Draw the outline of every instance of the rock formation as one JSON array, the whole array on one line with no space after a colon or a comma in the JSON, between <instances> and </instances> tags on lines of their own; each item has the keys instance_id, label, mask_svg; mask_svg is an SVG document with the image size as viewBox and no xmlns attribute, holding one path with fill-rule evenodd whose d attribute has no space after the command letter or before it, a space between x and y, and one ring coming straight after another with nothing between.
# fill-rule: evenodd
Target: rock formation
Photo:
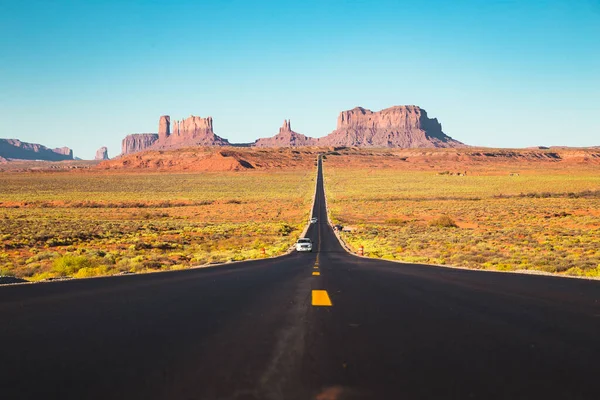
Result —
<instances>
[{"instance_id":1,"label":"rock formation","mask_svg":"<svg viewBox=\"0 0 600 400\"><path fill-rule=\"evenodd\" d=\"M305 136L293 131L289 120L285 120L277 135L257 140L249 146L263 147L335 146L349 147L418 148L447 147L467 147L462 143L455 140L443 133L441 125L435 118L428 118L426 111L417 106L396 106L375 112L359 107L340 113L338 118L337 129L327 136L318 139ZM127 136L123 141L122 154L125 155L145 150L163 150L199 146L229 146L229 142L215 134L213 130L213 121L211 117L203 118L194 116L178 121L172 121L167 114L159 118L158 134L136 134Z\"/></svg>"},{"instance_id":2,"label":"rock formation","mask_svg":"<svg viewBox=\"0 0 600 400\"><path fill-rule=\"evenodd\" d=\"M212 117L203 118L196 116L191 116L180 121L175 120L169 128L170 117L166 116L162 116L159 122L159 142L154 145L154 149L175 148L191 146L220 146L229 145L228 141L214 134Z\"/></svg>"},{"instance_id":3,"label":"rock formation","mask_svg":"<svg viewBox=\"0 0 600 400\"><path fill-rule=\"evenodd\" d=\"M229 142L215 134L213 130L213 121L211 117L203 118L196 116L191 116L180 121L175 120L171 123L170 116L166 115L160 117L159 121L158 134L137 134L129 135L123 140L122 149L122 154L125 155L147 150L158 150L175 149L184 147L199 146L224 146L229 145Z\"/></svg>"},{"instance_id":4,"label":"rock formation","mask_svg":"<svg viewBox=\"0 0 600 400\"><path fill-rule=\"evenodd\" d=\"M51 149L39 144L23 142L17 139L0 139L0 157L7 159L38 160L54 161L73 160L73 153L71 149L66 147Z\"/></svg>"},{"instance_id":5,"label":"rock formation","mask_svg":"<svg viewBox=\"0 0 600 400\"><path fill-rule=\"evenodd\" d=\"M109 159L107 147L100 147L102 148L98 149L95 156L95 160L107 160Z\"/></svg>"},{"instance_id":6,"label":"rock formation","mask_svg":"<svg viewBox=\"0 0 600 400\"><path fill-rule=\"evenodd\" d=\"M417 106L396 106L375 112L359 107L340 113L337 124L337 129L327 136L319 139L319 145L336 146L385 147L417 148L438 147L466 147L463 143L456 141L442 132L441 124L435 119L428 118L426 111Z\"/></svg>"},{"instance_id":7,"label":"rock formation","mask_svg":"<svg viewBox=\"0 0 600 400\"><path fill-rule=\"evenodd\" d=\"M283 126L279 130L278 134L269 138L263 138L256 140L253 146L258 147L288 147L309 146L317 145L317 140L298 133L291 130L291 125L290 120L284 120Z\"/></svg>"},{"instance_id":8,"label":"rock formation","mask_svg":"<svg viewBox=\"0 0 600 400\"><path fill-rule=\"evenodd\" d=\"M159 128L158 132L159 140L163 141L167 139L170 135L170 116L161 116L159 120Z\"/></svg>"},{"instance_id":9,"label":"rock formation","mask_svg":"<svg viewBox=\"0 0 600 400\"><path fill-rule=\"evenodd\" d=\"M122 142L122 154L124 155L139 152L147 149L155 143L159 138L158 134L151 134L132 134L125 137Z\"/></svg>"},{"instance_id":10,"label":"rock formation","mask_svg":"<svg viewBox=\"0 0 600 400\"><path fill-rule=\"evenodd\" d=\"M52 151L58 154L65 155L63 156L69 157L66 159L73 159L73 152L70 148L66 147L60 147L62 148L58 148L52 149Z\"/></svg>"},{"instance_id":11,"label":"rock formation","mask_svg":"<svg viewBox=\"0 0 600 400\"><path fill-rule=\"evenodd\" d=\"M426 111L417 106L397 106L375 112L359 107L340 113L338 118L337 129L327 136L317 139L305 136L292 131L289 120L284 121L284 124L277 135L270 138L259 139L252 145L258 147L285 147L308 146L377 147L396 148L466 147L465 145L444 134L438 120L428 118Z\"/></svg>"}]
</instances>

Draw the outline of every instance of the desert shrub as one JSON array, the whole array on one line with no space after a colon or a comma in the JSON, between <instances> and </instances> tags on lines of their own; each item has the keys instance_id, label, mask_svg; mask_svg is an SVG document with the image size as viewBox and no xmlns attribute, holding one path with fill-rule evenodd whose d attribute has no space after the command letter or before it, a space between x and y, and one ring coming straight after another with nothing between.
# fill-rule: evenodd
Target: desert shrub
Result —
<instances>
[{"instance_id":1,"label":"desert shrub","mask_svg":"<svg viewBox=\"0 0 600 400\"><path fill-rule=\"evenodd\" d=\"M456 223L452 218L447 215L443 215L431 221L430 221L429 225L444 228L455 228L459 226Z\"/></svg>"},{"instance_id":2,"label":"desert shrub","mask_svg":"<svg viewBox=\"0 0 600 400\"><path fill-rule=\"evenodd\" d=\"M65 246L70 245L73 243L73 239L59 238L52 238L48 240L47 239L46 244L47 246L52 247Z\"/></svg>"},{"instance_id":3,"label":"desert shrub","mask_svg":"<svg viewBox=\"0 0 600 400\"><path fill-rule=\"evenodd\" d=\"M572 267L565 271L566 276L567 275L576 276L584 276L585 274L585 273L581 268L577 267Z\"/></svg>"},{"instance_id":4,"label":"desert shrub","mask_svg":"<svg viewBox=\"0 0 600 400\"><path fill-rule=\"evenodd\" d=\"M285 223L282 223L278 231L278 233L282 236L288 236L294 229L293 227Z\"/></svg>"},{"instance_id":5,"label":"desert shrub","mask_svg":"<svg viewBox=\"0 0 600 400\"><path fill-rule=\"evenodd\" d=\"M66 255L61 257L54 260L52 270L60 276L70 276L74 274L83 268L90 268L94 266L91 260L84 256L78 256Z\"/></svg>"},{"instance_id":6,"label":"desert shrub","mask_svg":"<svg viewBox=\"0 0 600 400\"><path fill-rule=\"evenodd\" d=\"M79 278L87 278L106 275L111 272L113 273L117 271L111 270L105 266L99 266L97 267L86 267L82 268L75 273L72 277Z\"/></svg>"},{"instance_id":7,"label":"desert shrub","mask_svg":"<svg viewBox=\"0 0 600 400\"><path fill-rule=\"evenodd\" d=\"M134 245L134 249L139 251L140 250L152 249L152 245L147 243L139 242Z\"/></svg>"},{"instance_id":8,"label":"desert shrub","mask_svg":"<svg viewBox=\"0 0 600 400\"><path fill-rule=\"evenodd\" d=\"M168 250L177 248L177 245L172 243L164 242L160 242L158 243L154 243L152 246L153 248L163 250Z\"/></svg>"},{"instance_id":9,"label":"desert shrub","mask_svg":"<svg viewBox=\"0 0 600 400\"><path fill-rule=\"evenodd\" d=\"M161 262L152 260L148 260L150 261L145 261L142 263L145 268L150 269L161 269L163 265Z\"/></svg>"},{"instance_id":10,"label":"desert shrub","mask_svg":"<svg viewBox=\"0 0 600 400\"><path fill-rule=\"evenodd\" d=\"M391 225L402 225L406 223L407 222L403 220L398 218L390 218L385 221L386 224Z\"/></svg>"}]
</instances>

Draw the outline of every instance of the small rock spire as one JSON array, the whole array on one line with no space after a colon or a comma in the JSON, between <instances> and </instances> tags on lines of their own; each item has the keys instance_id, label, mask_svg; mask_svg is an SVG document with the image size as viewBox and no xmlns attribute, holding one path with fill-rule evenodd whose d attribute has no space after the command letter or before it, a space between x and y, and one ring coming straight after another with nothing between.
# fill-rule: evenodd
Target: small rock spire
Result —
<instances>
[{"instance_id":1,"label":"small rock spire","mask_svg":"<svg viewBox=\"0 0 600 400\"><path fill-rule=\"evenodd\" d=\"M291 124L290 120L284 120L283 126L280 128L280 132L286 132L291 131Z\"/></svg>"}]
</instances>

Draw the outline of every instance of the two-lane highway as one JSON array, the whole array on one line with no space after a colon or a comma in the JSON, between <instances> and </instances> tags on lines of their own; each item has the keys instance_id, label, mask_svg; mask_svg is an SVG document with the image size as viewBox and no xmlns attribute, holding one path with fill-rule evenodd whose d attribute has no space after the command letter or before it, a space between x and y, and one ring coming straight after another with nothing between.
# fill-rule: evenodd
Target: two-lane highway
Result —
<instances>
[{"instance_id":1,"label":"two-lane highway","mask_svg":"<svg viewBox=\"0 0 600 400\"><path fill-rule=\"evenodd\" d=\"M319 220L306 233L314 241L316 252L195 270L122 277L0 287L0 397L8 399L360 399L426 399L435 398L516 399L600 399L600 282L539 276L479 272L387 262L356 257L345 253L327 223L321 162L313 213Z\"/></svg>"}]
</instances>

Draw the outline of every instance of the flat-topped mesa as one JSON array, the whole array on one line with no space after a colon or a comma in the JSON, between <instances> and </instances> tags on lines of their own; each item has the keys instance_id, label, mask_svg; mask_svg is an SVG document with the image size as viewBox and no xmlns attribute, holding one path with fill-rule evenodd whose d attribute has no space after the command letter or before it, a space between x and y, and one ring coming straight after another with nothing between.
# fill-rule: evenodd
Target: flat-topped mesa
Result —
<instances>
[{"instance_id":1,"label":"flat-topped mesa","mask_svg":"<svg viewBox=\"0 0 600 400\"><path fill-rule=\"evenodd\" d=\"M338 146L391 147L413 148L420 147L464 147L465 145L444 134L441 125L436 118L428 118L426 111L417 106L409 105L405 106L395 106L376 112L361 107L357 107L351 110L341 112L338 118L336 130L329 135L319 140L319 144Z\"/></svg>"},{"instance_id":2,"label":"flat-topped mesa","mask_svg":"<svg viewBox=\"0 0 600 400\"><path fill-rule=\"evenodd\" d=\"M201 136L207 134L213 134L213 122L212 117L203 118L198 116L191 116L187 118L180 121L174 120L173 125L172 134L176 136L180 136L193 137Z\"/></svg>"},{"instance_id":3,"label":"flat-topped mesa","mask_svg":"<svg viewBox=\"0 0 600 400\"><path fill-rule=\"evenodd\" d=\"M154 143L158 141L160 135L151 133L146 133L144 134L132 134L125 137L122 142L122 154L125 155L138 152L143 151L151 147Z\"/></svg>"},{"instance_id":4,"label":"flat-topped mesa","mask_svg":"<svg viewBox=\"0 0 600 400\"><path fill-rule=\"evenodd\" d=\"M170 125L170 135L163 135L159 141L154 147L157 148L169 148L191 146L218 146L229 145L229 142L215 134L213 130L213 121L212 117L203 118L193 115L188 118L179 121L175 120ZM159 130L163 125L165 119L169 120L169 116L162 116L159 125Z\"/></svg>"},{"instance_id":5,"label":"flat-topped mesa","mask_svg":"<svg viewBox=\"0 0 600 400\"><path fill-rule=\"evenodd\" d=\"M129 135L123 140L122 151L123 155L129 154L146 150L158 150L175 149L184 147L199 146L224 146L229 145L228 141L213 133L213 122L212 117L202 118L197 116L193 116L179 121L171 121L169 114L159 117L158 134L137 134Z\"/></svg>"},{"instance_id":6,"label":"flat-topped mesa","mask_svg":"<svg viewBox=\"0 0 600 400\"><path fill-rule=\"evenodd\" d=\"M40 144L34 143L23 142L17 139L0 139L0 157L4 159L40 160L54 161L73 160L73 152L70 148L66 147L51 149Z\"/></svg>"},{"instance_id":7,"label":"flat-topped mesa","mask_svg":"<svg viewBox=\"0 0 600 400\"><path fill-rule=\"evenodd\" d=\"M291 130L291 124L290 120L284 120L283 126L279 129L279 133L273 137L257 139L252 146L259 147L290 147L311 146L316 145L318 139L311 138Z\"/></svg>"}]
</instances>

